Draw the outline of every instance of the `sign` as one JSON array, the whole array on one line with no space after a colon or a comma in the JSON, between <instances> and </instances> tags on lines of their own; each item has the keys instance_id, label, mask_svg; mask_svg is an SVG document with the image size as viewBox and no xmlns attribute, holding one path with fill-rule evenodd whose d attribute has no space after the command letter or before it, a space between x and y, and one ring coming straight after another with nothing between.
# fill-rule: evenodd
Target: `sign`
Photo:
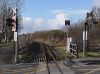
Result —
<instances>
[{"instance_id":1,"label":"sign","mask_svg":"<svg viewBox=\"0 0 100 74\"><path fill-rule=\"evenodd\" d=\"M85 35L85 31L83 31L83 40L87 40L87 30L86 33Z\"/></svg>"},{"instance_id":2,"label":"sign","mask_svg":"<svg viewBox=\"0 0 100 74\"><path fill-rule=\"evenodd\" d=\"M86 41L87 39L87 30L86 32Z\"/></svg>"},{"instance_id":3,"label":"sign","mask_svg":"<svg viewBox=\"0 0 100 74\"><path fill-rule=\"evenodd\" d=\"M71 38L70 36L69 41L72 42L72 37Z\"/></svg>"},{"instance_id":4,"label":"sign","mask_svg":"<svg viewBox=\"0 0 100 74\"><path fill-rule=\"evenodd\" d=\"M65 20L65 25L70 25L70 20Z\"/></svg>"},{"instance_id":5,"label":"sign","mask_svg":"<svg viewBox=\"0 0 100 74\"><path fill-rule=\"evenodd\" d=\"M14 41L17 41L17 32L14 32Z\"/></svg>"},{"instance_id":6,"label":"sign","mask_svg":"<svg viewBox=\"0 0 100 74\"><path fill-rule=\"evenodd\" d=\"M83 40L85 40L85 31L83 31Z\"/></svg>"},{"instance_id":7,"label":"sign","mask_svg":"<svg viewBox=\"0 0 100 74\"><path fill-rule=\"evenodd\" d=\"M15 33L16 29L16 25L14 24L13 28L12 26L12 31L14 31Z\"/></svg>"},{"instance_id":8,"label":"sign","mask_svg":"<svg viewBox=\"0 0 100 74\"><path fill-rule=\"evenodd\" d=\"M70 51L70 38L67 38L67 47L66 48L69 53Z\"/></svg>"},{"instance_id":9,"label":"sign","mask_svg":"<svg viewBox=\"0 0 100 74\"><path fill-rule=\"evenodd\" d=\"M13 14L12 18L15 22L13 24L12 31L14 31L15 33L16 29L16 9L17 8L13 9Z\"/></svg>"}]
</instances>

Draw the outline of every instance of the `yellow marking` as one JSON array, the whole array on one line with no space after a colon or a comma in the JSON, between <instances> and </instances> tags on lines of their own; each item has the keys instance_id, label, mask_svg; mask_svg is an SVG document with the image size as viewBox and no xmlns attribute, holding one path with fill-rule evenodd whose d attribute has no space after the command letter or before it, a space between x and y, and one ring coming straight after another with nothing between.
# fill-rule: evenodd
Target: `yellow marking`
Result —
<instances>
[{"instance_id":1,"label":"yellow marking","mask_svg":"<svg viewBox=\"0 0 100 74\"><path fill-rule=\"evenodd\" d=\"M43 69L39 69L38 72L46 70L46 68L41 68Z\"/></svg>"},{"instance_id":2,"label":"yellow marking","mask_svg":"<svg viewBox=\"0 0 100 74\"><path fill-rule=\"evenodd\" d=\"M90 71L83 74L90 74L96 71L99 71L100 69L100 68L96 69L92 70L94 71Z\"/></svg>"}]
</instances>

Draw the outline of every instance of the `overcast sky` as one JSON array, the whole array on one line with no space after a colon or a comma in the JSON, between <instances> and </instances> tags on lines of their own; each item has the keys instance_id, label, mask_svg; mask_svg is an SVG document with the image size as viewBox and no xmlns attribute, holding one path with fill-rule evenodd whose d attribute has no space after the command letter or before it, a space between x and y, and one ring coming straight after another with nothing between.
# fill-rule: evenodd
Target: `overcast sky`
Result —
<instances>
[{"instance_id":1,"label":"overcast sky","mask_svg":"<svg viewBox=\"0 0 100 74\"><path fill-rule=\"evenodd\" d=\"M72 23L76 22L82 19L85 19L86 15L86 13L90 11L94 6L98 7L100 6L99 2L100 4L100 0L25 0L25 3L23 9L24 10L22 14L23 20L23 26L24 30L23 28L22 33L26 33L38 31L42 30L46 30L57 29L62 28L60 27L64 26L64 20L66 19L70 19Z\"/></svg>"}]
</instances>

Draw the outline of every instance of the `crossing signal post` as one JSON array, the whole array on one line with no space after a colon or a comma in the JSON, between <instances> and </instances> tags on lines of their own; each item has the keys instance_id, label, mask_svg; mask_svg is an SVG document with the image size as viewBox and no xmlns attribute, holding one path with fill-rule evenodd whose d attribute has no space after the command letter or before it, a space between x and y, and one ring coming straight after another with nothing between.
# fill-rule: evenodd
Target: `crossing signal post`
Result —
<instances>
[{"instance_id":1,"label":"crossing signal post","mask_svg":"<svg viewBox=\"0 0 100 74\"><path fill-rule=\"evenodd\" d=\"M15 21L15 23L13 27L12 26L12 31L14 31L14 35L15 47L15 63L17 63L18 55L18 19L17 12L17 8L13 9L13 17L12 17Z\"/></svg>"},{"instance_id":2,"label":"crossing signal post","mask_svg":"<svg viewBox=\"0 0 100 74\"><path fill-rule=\"evenodd\" d=\"M17 9L15 9L17 8L13 9L13 13L12 18L8 18L6 19L6 23L10 28L11 26L13 33L14 31L14 43L15 55L15 60L14 58L15 63L17 63L17 59L18 55L17 57L18 52L17 54L18 48L18 39L17 41L18 36L17 32L18 28L18 20L17 13Z\"/></svg>"},{"instance_id":3,"label":"crossing signal post","mask_svg":"<svg viewBox=\"0 0 100 74\"><path fill-rule=\"evenodd\" d=\"M68 29L70 24L70 20L65 20L66 31L67 35L66 47L66 53L67 55L67 50L69 50L69 42L68 33Z\"/></svg>"}]
</instances>

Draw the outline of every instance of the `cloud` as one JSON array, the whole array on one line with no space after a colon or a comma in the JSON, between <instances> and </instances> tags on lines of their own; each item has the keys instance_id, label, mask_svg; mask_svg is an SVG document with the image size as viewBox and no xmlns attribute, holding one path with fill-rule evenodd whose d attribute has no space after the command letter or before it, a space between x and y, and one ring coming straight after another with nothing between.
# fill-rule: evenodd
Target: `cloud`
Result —
<instances>
[{"instance_id":1,"label":"cloud","mask_svg":"<svg viewBox=\"0 0 100 74\"><path fill-rule=\"evenodd\" d=\"M76 9L77 10L70 9L68 10L54 10L51 12L55 14L58 13L62 13L60 12L66 13L70 15L81 15L85 14L91 10L85 9L78 10Z\"/></svg>"},{"instance_id":2,"label":"cloud","mask_svg":"<svg viewBox=\"0 0 100 74\"><path fill-rule=\"evenodd\" d=\"M56 29L57 29L64 25L65 20L68 19L68 14L61 12L60 12L56 14L54 19L52 19L48 20L48 25L51 27L49 28Z\"/></svg>"},{"instance_id":3,"label":"cloud","mask_svg":"<svg viewBox=\"0 0 100 74\"><path fill-rule=\"evenodd\" d=\"M40 17L33 19L30 17L23 17L23 28L25 28L21 31L25 33L37 31L38 29L38 31L43 30L49 30L54 29L58 29L64 25L65 19L69 18L67 17L69 16L65 13L61 12L60 13L54 14L54 18L49 19L45 20L44 18Z\"/></svg>"},{"instance_id":4,"label":"cloud","mask_svg":"<svg viewBox=\"0 0 100 74\"><path fill-rule=\"evenodd\" d=\"M65 23L65 19L66 20L70 18L73 18L71 17L76 15L77 16L82 16L87 15L85 14L91 10L86 9L80 10L76 10L70 9L68 10L53 10L52 13L53 14L55 15L55 18L51 19L48 20L48 25L49 23L50 28L55 29L61 28Z\"/></svg>"},{"instance_id":5,"label":"cloud","mask_svg":"<svg viewBox=\"0 0 100 74\"><path fill-rule=\"evenodd\" d=\"M59 24L64 24L64 21L67 19L68 15L68 14L63 13L62 11L60 14L59 12L56 16L56 20L58 23Z\"/></svg>"},{"instance_id":6,"label":"cloud","mask_svg":"<svg viewBox=\"0 0 100 74\"><path fill-rule=\"evenodd\" d=\"M30 17L23 17L22 20L23 30L22 28L21 33L26 33L31 32L33 24L33 19Z\"/></svg>"},{"instance_id":7,"label":"cloud","mask_svg":"<svg viewBox=\"0 0 100 74\"><path fill-rule=\"evenodd\" d=\"M33 23L33 19L30 17L23 17L22 20L22 24L27 24L32 25Z\"/></svg>"},{"instance_id":8,"label":"cloud","mask_svg":"<svg viewBox=\"0 0 100 74\"><path fill-rule=\"evenodd\" d=\"M36 18L37 19L33 19L30 17L23 17L23 20L22 23L25 24L29 25L27 24L32 25L36 25L40 26L44 23L44 19L40 17Z\"/></svg>"},{"instance_id":9,"label":"cloud","mask_svg":"<svg viewBox=\"0 0 100 74\"><path fill-rule=\"evenodd\" d=\"M32 17L23 17L22 23L23 25L24 30L23 28L22 33L34 32L34 31L39 29L42 25L44 25L45 20L43 20L45 19L41 17L35 18L37 19L33 19Z\"/></svg>"},{"instance_id":10,"label":"cloud","mask_svg":"<svg viewBox=\"0 0 100 74\"><path fill-rule=\"evenodd\" d=\"M48 25L50 29L56 29L58 27L56 19L51 19L49 20L48 21Z\"/></svg>"},{"instance_id":11,"label":"cloud","mask_svg":"<svg viewBox=\"0 0 100 74\"><path fill-rule=\"evenodd\" d=\"M90 11L86 9L80 10L76 10L70 9L68 10L53 10L51 14L52 14L53 18L50 18L46 20L44 18L40 17L38 17L34 19L31 17L23 17L23 29L24 27L23 32L28 33L26 32L31 32L43 30L60 29L58 28L62 28L60 27L64 26L65 22L65 20L69 19L69 17L72 23L75 18L76 17L77 17L76 20L75 20L76 22L78 17L80 20L81 17L79 16L83 16L86 15L87 11L88 12Z\"/></svg>"},{"instance_id":12,"label":"cloud","mask_svg":"<svg viewBox=\"0 0 100 74\"><path fill-rule=\"evenodd\" d=\"M39 17L40 18L36 18L34 21L35 24L40 26L44 24L45 20L43 18Z\"/></svg>"},{"instance_id":13,"label":"cloud","mask_svg":"<svg viewBox=\"0 0 100 74\"><path fill-rule=\"evenodd\" d=\"M100 0L93 0L94 6L99 7L100 7Z\"/></svg>"}]
</instances>

